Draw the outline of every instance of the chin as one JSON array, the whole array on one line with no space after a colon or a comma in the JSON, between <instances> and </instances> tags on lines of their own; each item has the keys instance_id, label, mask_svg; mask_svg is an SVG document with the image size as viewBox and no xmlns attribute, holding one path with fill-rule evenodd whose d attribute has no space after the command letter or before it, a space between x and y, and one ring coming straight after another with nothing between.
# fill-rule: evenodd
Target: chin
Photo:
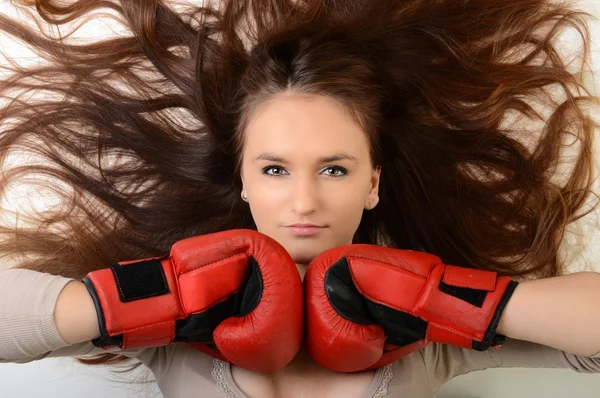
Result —
<instances>
[{"instance_id":1,"label":"chin","mask_svg":"<svg viewBox=\"0 0 600 398\"><path fill-rule=\"evenodd\" d=\"M302 253L303 254L294 254L296 253L292 254L291 255L293 259L296 264L308 265L316 255L310 255Z\"/></svg>"},{"instance_id":2,"label":"chin","mask_svg":"<svg viewBox=\"0 0 600 398\"><path fill-rule=\"evenodd\" d=\"M280 242L282 245L288 252L296 264L308 264L316 257L327 250L346 244L343 242L334 242L323 239L318 240L308 239L304 240L300 239L294 239L288 240L283 238Z\"/></svg>"},{"instance_id":3,"label":"chin","mask_svg":"<svg viewBox=\"0 0 600 398\"><path fill-rule=\"evenodd\" d=\"M314 247L310 248L294 248L289 251L290 254L296 264L308 264L316 257L327 250L328 250L336 246Z\"/></svg>"},{"instance_id":4,"label":"chin","mask_svg":"<svg viewBox=\"0 0 600 398\"><path fill-rule=\"evenodd\" d=\"M290 247L288 250L292 258L296 264L308 264L318 255L325 250L319 248L315 248L314 245L310 245L314 247L309 248L305 247Z\"/></svg>"}]
</instances>

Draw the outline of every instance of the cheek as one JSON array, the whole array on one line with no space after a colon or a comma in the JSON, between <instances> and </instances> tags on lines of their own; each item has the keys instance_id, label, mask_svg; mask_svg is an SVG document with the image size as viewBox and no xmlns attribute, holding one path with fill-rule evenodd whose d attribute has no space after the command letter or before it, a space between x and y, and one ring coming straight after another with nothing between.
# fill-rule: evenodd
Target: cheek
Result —
<instances>
[{"instance_id":1,"label":"cheek","mask_svg":"<svg viewBox=\"0 0 600 398\"><path fill-rule=\"evenodd\" d=\"M257 198L255 195L250 203L250 211L254 221L259 231L266 226L270 224L271 218L273 218L273 211L269 206L265 206L265 201L260 198Z\"/></svg>"},{"instance_id":2,"label":"cheek","mask_svg":"<svg viewBox=\"0 0 600 398\"><path fill-rule=\"evenodd\" d=\"M365 182L365 178L362 178L357 181L353 181L346 184L340 185L335 189L331 189L328 201L328 207L331 209L339 208L345 212L355 214L355 213L362 214L366 200L367 199L370 187L370 182Z\"/></svg>"},{"instance_id":3,"label":"cheek","mask_svg":"<svg viewBox=\"0 0 600 398\"><path fill-rule=\"evenodd\" d=\"M276 192L264 185L255 184L249 186L248 195L250 198L249 205L251 214L258 231L268 234L274 230L280 223L282 204L283 202L278 197L281 193Z\"/></svg>"},{"instance_id":4,"label":"cheek","mask_svg":"<svg viewBox=\"0 0 600 398\"><path fill-rule=\"evenodd\" d=\"M332 215L335 214L334 222L336 235L338 235L340 239L346 241L351 240L355 233L362 218L364 207L365 196L361 194L357 194L356 190L349 194L345 193L345 198L336 195L331 202L330 207Z\"/></svg>"}]
</instances>

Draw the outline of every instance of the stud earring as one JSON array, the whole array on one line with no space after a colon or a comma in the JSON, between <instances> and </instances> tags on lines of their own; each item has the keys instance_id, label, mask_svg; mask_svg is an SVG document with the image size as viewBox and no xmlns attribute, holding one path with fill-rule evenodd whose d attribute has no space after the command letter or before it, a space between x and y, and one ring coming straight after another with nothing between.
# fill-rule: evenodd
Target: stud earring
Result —
<instances>
[{"instance_id":1,"label":"stud earring","mask_svg":"<svg viewBox=\"0 0 600 398\"><path fill-rule=\"evenodd\" d=\"M241 194L241 198L245 201L247 201L248 197L247 197L246 193L242 192Z\"/></svg>"}]
</instances>

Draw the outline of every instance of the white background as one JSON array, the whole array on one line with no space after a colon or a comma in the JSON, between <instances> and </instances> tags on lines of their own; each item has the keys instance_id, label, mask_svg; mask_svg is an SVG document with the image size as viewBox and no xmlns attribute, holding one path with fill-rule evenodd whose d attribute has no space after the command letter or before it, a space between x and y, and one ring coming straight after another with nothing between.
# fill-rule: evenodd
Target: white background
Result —
<instances>
[{"instance_id":1,"label":"white background","mask_svg":"<svg viewBox=\"0 0 600 398\"><path fill-rule=\"evenodd\" d=\"M154 383L140 384L145 380L152 380L153 376L146 368L140 367L135 373L122 375L112 374L104 367L93 367L80 365L69 358L56 358L25 364L0 364L0 397L17 398L52 397L75 398L131 397L158 398L162 397ZM586 375L560 369L494 369L469 374L457 377L442 388L437 398L526 398L535 397L558 398L570 397L585 398L600 397L600 375ZM600 265L594 267L594 263L600 256L598 231L589 229L586 233L588 238L588 248L572 265L572 271L591 269L583 264L587 260L596 271L600 272ZM85 25L78 34L84 37L107 37L117 27L98 20ZM0 47L22 63L29 60L36 61L29 52L7 37L0 35ZM591 26L593 67L595 71L600 71L600 23L594 22ZM580 8L591 12L600 18L600 0L579 0ZM0 13L12 14L11 5L0 0ZM600 77L595 76L595 92L600 92ZM573 44L566 37L566 45ZM202 392L198 391L198 397L202 397Z\"/></svg>"}]
</instances>

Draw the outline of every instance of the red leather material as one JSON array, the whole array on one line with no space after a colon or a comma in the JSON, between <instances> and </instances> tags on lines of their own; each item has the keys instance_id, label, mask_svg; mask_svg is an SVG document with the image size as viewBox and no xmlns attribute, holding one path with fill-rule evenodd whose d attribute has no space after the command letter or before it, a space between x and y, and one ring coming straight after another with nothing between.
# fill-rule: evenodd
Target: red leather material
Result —
<instances>
[{"instance_id":1,"label":"red leather material","mask_svg":"<svg viewBox=\"0 0 600 398\"><path fill-rule=\"evenodd\" d=\"M308 267L304 280L306 303L306 328L305 345L313 360L325 367L338 372L352 372L378 368L395 361L406 355L427 345L425 341L394 349L384 354L386 336L383 328L377 324L367 325L358 325L340 316L331 305L325 291L324 280L325 274L329 267L343 257L347 258L355 286L364 295L373 301L404 310L411 310L412 305L419 297L426 282L430 269L440 262L439 258L426 253L411 251L399 251L379 246L375 252L370 245L354 244L331 249L317 256ZM402 263L403 267L397 267L393 265Z\"/></svg>"},{"instance_id":2,"label":"red leather material","mask_svg":"<svg viewBox=\"0 0 600 398\"><path fill-rule=\"evenodd\" d=\"M473 340L472 335L468 333L465 333L458 329L447 326L440 322L430 322L427 331L427 341L434 341L461 347L470 348Z\"/></svg>"},{"instance_id":3,"label":"red leather material","mask_svg":"<svg viewBox=\"0 0 600 398\"><path fill-rule=\"evenodd\" d=\"M110 336L123 335L123 349L139 347L166 345L173 341L175 330L175 321L205 310L226 299L240 289L247 275L250 255L257 261L263 281L262 296L256 308L245 316L228 318L217 326L213 333L214 342L219 352L197 343L192 345L205 352L212 352L215 356L250 370L260 372L271 372L283 367L293 359L301 346L303 331L303 303L302 282L293 260L284 248L271 238L252 230L230 230L213 234L193 237L176 242L171 249L169 257L161 261L171 293L124 303L120 301L115 280L110 269L95 271L88 275L95 287L104 313L106 328ZM120 264L134 263L129 261Z\"/></svg>"},{"instance_id":4,"label":"red leather material","mask_svg":"<svg viewBox=\"0 0 600 398\"><path fill-rule=\"evenodd\" d=\"M163 322L155 323L137 328L128 329L123 335L123 346L129 348L145 347L160 346L168 344L170 342L169 338L172 340L174 336L175 328L175 322L172 320Z\"/></svg>"},{"instance_id":5,"label":"red leather material","mask_svg":"<svg viewBox=\"0 0 600 398\"><path fill-rule=\"evenodd\" d=\"M418 301L427 282L427 278L407 271L402 268L368 259L363 258L347 257L354 283L358 290L366 297L375 302L403 311L412 312L414 304Z\"/></svg>"},{"instance_id":6,"label":"red leather material","mask_svg":"<svg viewBox=\"0 0 600 398\"><path fill-rule=\"evenodd\" d=\"M488 271L469 269L471 268L458 267L450 265L447 265L443 277L443 282L449 285L474 289L490 291L494 291L496 284L496 273Z\"/></svg>"},{"instance_id":7,"label":"red leather material","mask_svg":"<svg viewBox=\"0 0 600 398\"><path fill-rule=\"evenodd\" d=\"M387 365L396 361L406 356L427 346L430 342L423 340L421 340L414 343L404 346L399 347L397 346L391 346L391 348L387 348L388 344L385 345L387 350L376 363L364 369L367 370L377 369ZM362 369L358 368L358 370L348 370L343 372L351 372L364 370Z\"/></svg>"},{"instance_id":8,"label":"red leather material","mask_svg":"<svg viewBox=\"0 0 600 398\"><path fill-rule=\"evenodd\" d=\"M495 277L497 283L493 290L488 292L481 308L474 306L459 298L441 292L438 287L447 266L440 264L432 273L428 284L414 313L417 316L428 321L430 325L428 331L428 338L434 341L456 345L472 349L472 340L481 341L495 313L497 306L511 279L507 277ZM470 269L473 274L482 276L473 278L480 286L480 281L489 278L490 271ZM457 337L463 336L464 340ZM462 341L459 345L457 340ZM431 337L436 336L435 340Z\"/></svg>"},{"instance_id":9,"label":"red leather material","mask_svg":"<svg viewBox=\"0 0 600 398\"><path fill-rule=\"evenodd\" d=\"M393 362L433 341L471 348L473 341L482 341L494 315L497 307L511 279L507 277L497 277L494 272L444 265L438 257L427 253L394 249L372 245L354 244L331 249L314 258L309 266L304 279L306 302L306 329L305 344L310 355L318 363L334 371L351 372L377 368ZM383 327L377 324L361 325L341 317L332 306L326 293L325 276L329 268L342 258L346 258L353 283L362 296L374 302L411 315L428 322L425 339L398 348L385 343L386 337ZM439 290L442 280L449 286L482 290L481 297L485 297L482 308Z\"/></svg>"},{"instance_id":10,"label":"red leather material","mask_svg":"<svg viewBox=\"0 0 600 398\"><path fill-rule=\"evenodd\" d=\"M237 254L228 258L209 264L195 268L185 267L188 271L178 270L178 274L180 297L185 298L182 302L184 308L184 312L188 314L202 312L222 301L232 294L240 289L243 283L247 272L248 258L247 254ZM188 265L184 258L180 263ZM223 272L224 267L227 267L227 272Z\"/></svg>"},{"instance_id":11,"label":"red leather material","mask_svg":"<svg viewBox=\"0 0 600 398\"><path fill-rule=\"evenodd\" d=\"M110 336L123 335L123 349L165 345L172 341L174 337L175 321L184 317L178 296L174 294L165 295L124 303L120 301L116 283L111 270L109 268L91 272L87 275L94 285L104 313L106 329ZM171 292L177 292L177 285L169 260L162 260L163 264L167 263L165 270L169 288ZM142 329L143 340L134 339L134 336L139 335ZM164 324L169 325L167 329ZM166 329L170 333L165 333Z\"/></svg>"},{"instance_id":12,"label":"red leather material","mask_svg":"<svg viewBox=\"0 0 600 398\"><path fill-rule=\"evenodd\" d=\"M246 316L238 318L234 317L228 318L215 329L214 335L215 343L223 355L236 365L258 372L272 372L287 365L296 355L302 345L304 322L304 306L302 281L294 262L290 255L278 242L254 231L242 234L235 231L226 231L222 233L227 237L228 246L224 244L223 250L242 247L258 261L262 275L264 288L261 300L256 309Z\"/></svg>"},{"instance_id":13,"label":"red leather material","mask_svg":"<svg viewBox=\"0 0 600 398\"><path fill-rule=\"evenodd\" d=\"M382 358L385 339L385 333L382 327L378 325L359 325L345 319L339 315L330 304L325 291L324 284L325 273L331 264L335 263L339 258L335 252L328 251L322 254L321 261L316 262L313 260L307 270L304 280L306 303L306 323L305 346L314 361L329 369L342 372L350 372L364 369L377 363Z\"/></svg>"}]
</instances>

